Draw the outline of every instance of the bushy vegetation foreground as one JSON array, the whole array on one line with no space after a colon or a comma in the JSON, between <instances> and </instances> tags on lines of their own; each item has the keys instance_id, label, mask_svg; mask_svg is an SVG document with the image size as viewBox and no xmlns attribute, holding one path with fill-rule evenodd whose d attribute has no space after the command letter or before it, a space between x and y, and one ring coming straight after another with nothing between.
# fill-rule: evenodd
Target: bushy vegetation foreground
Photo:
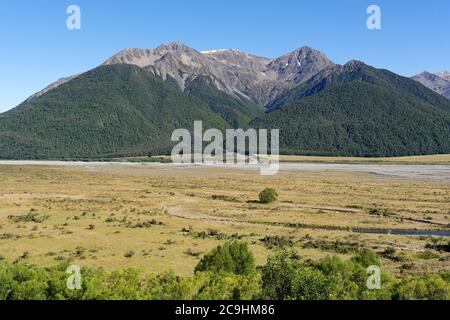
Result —
<instances>
[{"instance_id":1,"label":"bushy vegetation foreground","mask_svg":"<svg viewBox=\"0 0 450 320\"><path fill-rule=\"evenodd\" d=\"M66 262L55 267L45 268L18 263L12 264L0 263L0 299L13 300L107 299L120 300L151 299L162 300L247 299L291 300L394 299L421 299L444 300L450 299L450 272L411 277L396 278L383 271L381 277L381 289L368 290L367 285L367 266L380 265L377 254L372 251L364 249L360 251L349 260L343 260L333 255L315 262L302 260L294 251L283 250L270 257L264 266L255 266L254 258L246 243L235 241L219 246L201 259L195 270L195 275L191 277L179 277L172 272L168 272L158 275L145 275L134 269L123 269L110 272L101 269L85 268L81 270L82 280L81 289L70 290L67 285L68 275L66 271L70 263Z\"/></svg>"}]
</instances>

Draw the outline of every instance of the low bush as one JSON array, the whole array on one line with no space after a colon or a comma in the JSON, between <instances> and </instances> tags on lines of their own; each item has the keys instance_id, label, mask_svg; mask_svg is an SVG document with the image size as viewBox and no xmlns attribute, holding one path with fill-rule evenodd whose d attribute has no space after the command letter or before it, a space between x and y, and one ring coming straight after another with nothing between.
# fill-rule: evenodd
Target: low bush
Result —
<instances>
[{"instance_id":1,"label":"low bush","mask_svg":"<svg viewBox=\"0 0 450 320\"><path fill-rule=\"evenodd\" d=\"M208 271L217 273L224 272L228 272L240 275L251 274L255 269L255 264L254 257L246 242L232 241L234 242L227 242L222 245L214 249L203 257L195 268L195 272L203 272Z\"/></svg>"},{"instance_id":2,"label":"low bush","mask_svg":"<svg viewBox=\"0 0 450 320\"><path fill-rule=\"evenodd\" d=\"M267 204L278 200L278 196L279 196L276 190L272 188L265 188L259 195L259 199L260 203L262 203Z\"/></svg>"}]
</instances>

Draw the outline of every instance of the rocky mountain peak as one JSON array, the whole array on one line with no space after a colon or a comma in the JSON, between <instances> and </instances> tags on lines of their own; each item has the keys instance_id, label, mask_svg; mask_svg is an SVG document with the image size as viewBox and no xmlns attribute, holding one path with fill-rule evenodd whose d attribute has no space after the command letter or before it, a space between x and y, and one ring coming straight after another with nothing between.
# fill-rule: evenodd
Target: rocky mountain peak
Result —
<instances>
[{"instance_id":1,"label":"rocky mountain peak","mask_svg":"<svg viewBox=\"0 0 450 320\"><path fill-rule=\"evenodd\" d=\"M199 76L206 76L210 78L219 90L240 97L246 97L262 105L266 105L284 90L288 90L306 81L319 72L333 64L324 54L308 46L304 46L278 58L274 59L252 55L242 51L234 49L213 50L200 52L178 42L171 42L152 49L129 48L119 52L106 61L103 65L120 64L133 64L150 71L164 80L169 77L175 79L181 90L185 89L188 82ZM57 87L66 80L63 80L50 88Z\"/></svg>"},{"instance_id":2,"label":"rocky mountain peak","mask_svg":"<svg viewBox=\"0 0 450 320\"><path fill-rule=\"evenodd\" d=\"M219 50L215 50L203 51L202 54L206 57L215 61L225 64L230 67L238 67L241 71L243 70L253 72L264 72L271 59L263 57L255 56L239 50L233 49L223 49Z\"/></svg>"},{"instance_id":3,"label":"rocky mountain peak","mask_svg":"<svg viewBox=\"0 0 450 320\"><path fill-rule=\"evenodd\" d=\"M278 58L269 63L268 68L273 71L276 72L283 81L287 81L304 82L321 70L333 64L323 53L306 46L304 46Z\"/></svg>"},{"instance_id":4,"label":"rocky mountain peak","mask_svg":"<svg viewBox=\"0 0 450 320\"><path fill-rule=\"evenodd\" d=\"M363 68L367 67L367 65L363 62L359 60L350 60L344 65L343 66L343 70L347 72L354 72L362 69Z\"/></svg>"},{"instance_id":5,"label":"rocky mountain peak","mask_svg":"<svg viewBox=\"0 0 450 320\"><path fill-rule=\"evenodd\" d=\"M436 74L426 71L423 72L413 77L414 78L419 78L423 79L434 80L432 81L439 79L439 75L437 74Z\"/></svg>"},{"instance_id":6,"label":"rocky mountain peak","mask_svg":"<svg viewBox=\"0 0 450 320\"><path fill-rule=\"evenodd\" d=\"M448 71L442 71L437 73L436 74L436 75L446 80L450 81L450 72Z\"/></svg>"},{"instance_id":7,"label":"rocky mountain peak","mask_svg":"<svg viewBox=\"0 0 450 320\"><path fill-rule=\"evenodd\" d=\"M450 99L450 73L446 71L435 73L425 71L411 78L419 82L430 89Z\"/></svg>"}]
</instances>

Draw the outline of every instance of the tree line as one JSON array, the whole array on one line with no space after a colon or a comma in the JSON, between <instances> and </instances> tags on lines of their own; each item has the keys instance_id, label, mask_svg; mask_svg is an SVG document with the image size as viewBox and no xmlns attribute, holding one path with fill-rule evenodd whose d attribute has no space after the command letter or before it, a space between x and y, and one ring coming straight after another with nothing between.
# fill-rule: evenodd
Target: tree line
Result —
<instances>
[{"instance_id":1,"label":"tree line","mask_svg":"<svg viewBox=\"0 0 450 320\"><path fill-rule=\"evenodd\" d=\"M378 255L371 250L362 249L349 260L344 260L336 256L331 256L315 261L302 259L296 252L283 249L269 257L265 265L256 266L253 254L245 242L235 241L224 243L202 257L195 269L194 275L190 277L180 277L171 271L160 274L145 274L132 268L109 271L99 268L86 267L81 269L82 280L79 290L71 290L67 285L69 261L47 268L17 263L0 262L0 299L5 300L226 300L353 300L369 299L396 300L420 299L443 300L450 300L450 272L446 272L397 278L387 272L382 272L380 289L368 290L367 285L367 267L371 265L381 265Z\"/></svg>"}]
</instances>

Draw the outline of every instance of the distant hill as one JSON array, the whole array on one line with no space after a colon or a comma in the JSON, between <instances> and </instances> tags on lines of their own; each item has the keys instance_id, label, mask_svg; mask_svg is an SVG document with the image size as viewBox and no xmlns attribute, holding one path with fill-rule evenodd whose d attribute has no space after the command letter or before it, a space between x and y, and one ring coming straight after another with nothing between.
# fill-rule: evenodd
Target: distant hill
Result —
<instances>
[{"instance_id":1,"label":"distant hill","mask_svg":"<svg viewBox=\"0 0 450 320\"><path fill-rule=\"evenodd\" d=\"M344 66L335 66L322 71L306 83L282 95L270 107L271 112L253 121L250 125L263 128L280 128L281 147L285 153L316 154L352 156L393 156L440 153L450 153L450 101L410 79L398 76L388 71L375 69L360 62L353 61Z\"/></svg>"}]
</instances>

